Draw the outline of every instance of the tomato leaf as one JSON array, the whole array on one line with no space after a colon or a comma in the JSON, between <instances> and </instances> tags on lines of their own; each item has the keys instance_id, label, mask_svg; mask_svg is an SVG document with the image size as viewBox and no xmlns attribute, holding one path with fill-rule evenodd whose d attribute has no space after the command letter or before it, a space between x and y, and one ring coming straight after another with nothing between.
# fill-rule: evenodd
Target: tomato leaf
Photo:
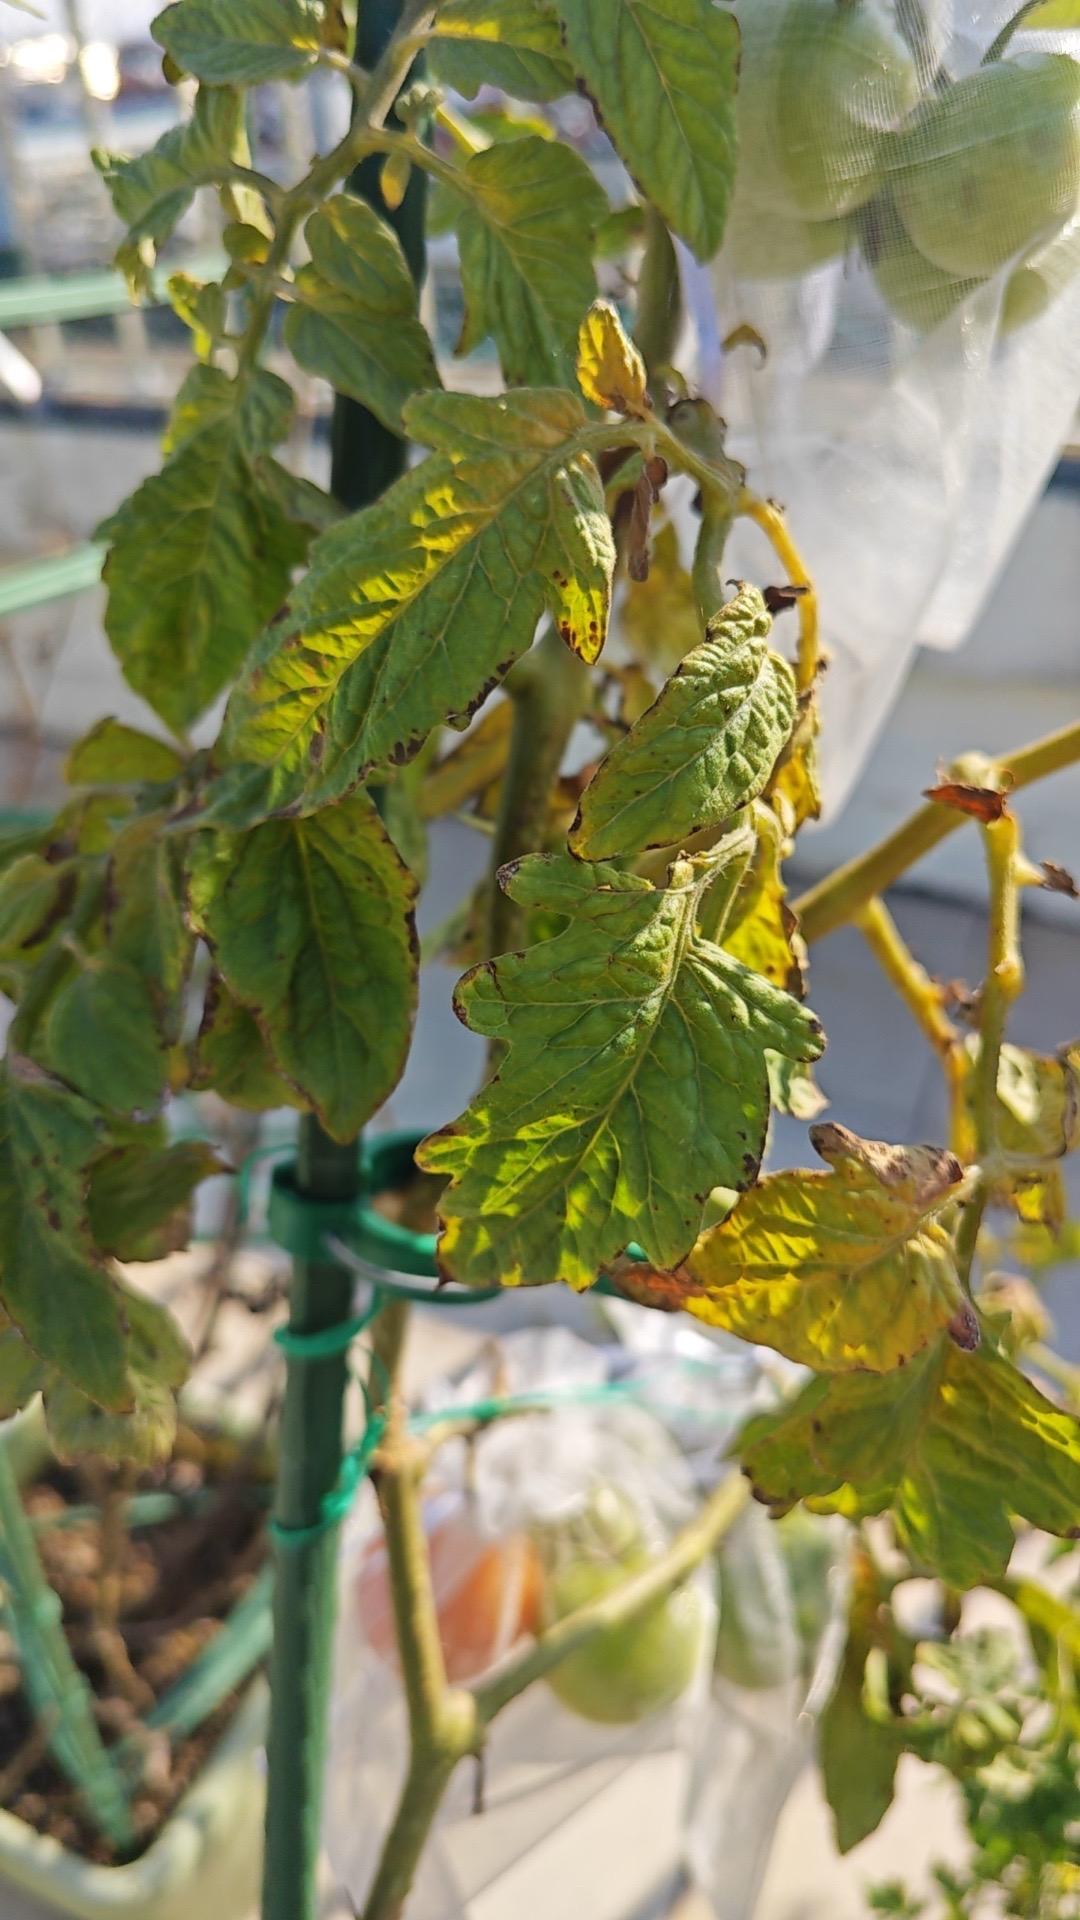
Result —
<instances>
[{"instance_id":1,"label":"tomato leaf","mask_svg":"<svg viewBox=\"0 0 1080 1920\"><path fill-rule=\"evenodd\" d=\"M1024 17L1022 24L1024 31L1038 31L1080 28L1080 0L1042 0L1042 4L1037 6Z\"/></svg>"},{"instance_id":2,"label":"tomato leaf","mask_svg":"<svg viewBox=\"0 0 1080 1920\"><path fill-rule=\"evenodd\" d=\"M8 1419L24 1407L41 1388L47 1376L48 1370L14 1325L6 1320L0 1327L0 1418Z\"/></svg>"},{"instance_id":3,"label":"tomato leaf","mask_svg":"<svg viewBox=\"0 0 1080 1920\"><path fill-rule=\"evenodd\" d=\"M150 1113L160 1105L165 1089L165 1058L161 1047L155 1010L148 986L133 967L106 955L82 960L52 999L44 1025L44 1042L50 1067L87 1099L120 1114Z\"/></svg>"},{"instance_id":4,"label":"tomato leaf","mask_svg":"<svg viewBox=\"0 0 1080 1920\"><path fill-rule=\"evenodd\" d=\"M587 399L603 409L626 414L642 415L648 411L645 364L640 354L625 332L615 308L608 301L594 301L579 327L576 371L579 384Z\"/></svg>"},{"instance_id":5,"label":"tomato leaf","mask_svg":"<svg viewBox=\"0 0 1080 1920\"><path fill-rule=\"evenodd\" d=\"M799 936L797 918L788 905L782 869L783 842L779 823L770 809L763 806L755 809L754 819L758 834L754 855L724 926L722 944L748 967L799 998L803 996L807 949Z\"/></svg>"},{"instance_id":6,"label":"tomato leaf","mask_svg":"<svg viewBox=\"0 0 1080 1920\"><path fill-rule=\"evenodd\" d=\"M96 1401L117 1411L129 1404L120 1315L114 1286L91 1234L85 1203L90 1166L105 1146L100 1117L82 1098L22 1057L9 1055L0 1080L0 1296L5 1310L38 1355Z\"/></svg>"},{"instance_id":7,"label":"tomato leaf","mask_svg":"<svg viewBox=\"0 0 1080 1920\"><path fill-rule=\"evenodd\" d=\"M574 90L574 75L565 57L558 20L543 0L450 0L438 10L427 56L434 75L466 98L473 98L482 87L493 86L521 100L547 102Z\"/></svg>"},{"instance_id":8,"label":"tomato leaf","mask_svg":"<svg viewBox=\"0 0 1080 1920\"><path fill-rule=\"evenodd\" d=\"M154 253L168 239L189 207L198 187L219 178L233 159L244 129L243 101L229 88L201 87L191 117L162 135L147 151L130 158L96 149L91 156L109 193L116 214L128 233L116 256L116 264L127 277L133 294L146 292Z\"/></svg>"},{"instance_id":9,"label":"tomato leaf","mask_svg":"<svg viewBox=\"0 0 1080 1920\"><path fill-rule=\"evenodd\" d=\"M234 825L298 803L310 809L338 797L377 769L410 758L437 724L463 722L531 641L541 612L551 610L568 644L590 661L599 652L606 630L615 553L596 468L577 443L586 421L577 397L551 389L483 399L451 394L424 395L406 409L409 430L438 450L368 507L319 539L287 619L271 628L230 703L223 742L234 767L209 799L213 817Z\"/></svg>"},{"instance_id":10,"label":"tomato leaf","mask_svg":"<svg viewBox=\"0 0 1080 1920\"><path fill-rule=\"evenodd\" d=\"M875 1627L878 1596L873 1581L857 1560L848 1634L834 1690L821 1718L818 1743L824 1793L833 1815L837 1848L844 1855L876 1829L893 1802L897 1768L903 1746L900 1730L895 1724L870 1717L863 1702L867 1657L876 1644Z\"/></svg>"},{"instance_id":11,"label":"tomato leaf","mask_svg":"<svg viewBox=\"0 0 1080 1920\"><path fill-rule=\"evenodd\" d=\"M813 1016L694 931L699 892L686 862L664 890L609 866L588 867L564 857L531 856L502 871L502 883L518 902L569 916L566 930L519 955L507 954L465 975L455 999L459 1015L472 1029L509 1045L502 1067L459 1120L428 1139L418 1153L419 1164L453 1181L444 1199L441 1270L470 1284L531 1284L560 1280L582 1289L634 1239L659 1267L672 1267L689 1252L713 1187L745 1188L756 1177L769 1114L766 1050L809 1059L821 1050L820 1030Z\"/></svg>"},{"instance_id":12,"label":"tomato leaf","mask_svg":"<svg viewBox=\"0 0 1080 1920\"><path fill-rule=\"evenodd\" d=\"M153 1136L146 1142L135 1140L121 1144L95 1162L89 1174L88 1217L96 1244L115 1258L128 1262L156 1260L187 1246L190 1237L191 1199L196 1188L206 1179L224 1171L224 1164L208 1144L194 1141L165 1144Z\"/></svg>"},{"instance_id":13,"label":"tomato leaf","mask_svg":"<svg viewBox=\"0 0 1080 1920\"><path fill-rule=\"evenodd\" d=\"M130 1406L125 1412L111 1412L101 1408L60 1375L53 1374L44 1385L44 1412L51 1441L61 1457L77 1460L91 1453L114 1464L130 1461L139 1466L151 1466L167 1459L172 1451L177 1423L175 1392L187 1377L191 1355L170 1314L164 1307L132 1289L117 1284L125 1329L125 1353Z\"/></svg>"},{"instance_id":14,"label":"tomato leaf","mask_svg":"<svg viewBox=\"0 0 1080 1920\"><path fill-rule=\"evenodd\" d=\"M319 0L176 0L151 22L152 36L181 70L216 86L232 83L245 86L298 78L313 65L323 41L324 7Z\"/></svg>"},{"instance_id":15,"label":"tomato leaf","mask_svg":"<svg viewBox=\"0 0 1080 1920\"><path fill-rule=\"evenodd\" d=\"M956 1269L952 1238L937 1216L956 1194L964 1172L952 1154L930 1147L899 1148L861 1139L842 1127L827 1123L811 1129L811 1140L832 1171L786 1171L768 1175L742 1199L728 1219L702 1234L685 1265L694 1287L686 1308L698 1318L827 1373L859 1369L883 1373L902 1366L959 1316L969 1338L979 1336Z\"/></svg>"},{"instance_id":16,"label":"tomato leaf","mask_svg":"<svg viewBox=\"0 0 1080 1920\"><path fill-rule=\"evenodd\" d=\"M213 973L208 986L190 1080L193 1089L213 1088L223 1100L243 1109L265 1111L287 1106L306 1107L308 1103L283 1077L274 1062L254 1015L233 997L218 974Z\"/></svg>"},{"instance_id":17,"label":"tomato leaf","mask_svg":"<svg viewBox=\"0 0 1080 1920\"><path fill-rule=\"evenodd\" d=\"M295 301L285 316L284 339L301 366L362 403L392 429L400 429L403 405L414 391L440 385L430 343L417 314L417 289L396 234L364 200L340 193L323 204L309 219L304 230L312 261L299 270L294 285Z\"/></svg>"},{"instance_id":18,"label":"tomato leaf","mask_svg":"<svg viewBox=\"0 0 1080 1920\"><path fill-rule=\"evenodd\" d=\"M891 1505L896 1528L915 1563L963 1590L1002 1576L1013 1546L1012 1513L1049 1532L1075 1538L1080 1510L1080 1422L1045 1398L1021 1372L985 1342L973 1353L941 1340L906 1367L884 1375L853 1373L815 1379L782 1409L750 1421L736 1445L759 1499L782 1511L803 1497L850 1512L878 1512Z\"/></svg>"},{"instance_id":19,"label":"tomato leaf","mask_svg":"<svg viewBox=\"0 0 1080 1920\"><path fill-rule=\"evenodd\" d=\"M292 403L289 389L273 375L260 371L248 382L232 381L220 369L198 366L184 383L173 417L170 454L162 471L147 478L100 530L111 545L103 573L108 590L105 629L129 683L173 727L188 725L232 679L260 628L281 603L303 544L272 497L259 486L254 460L286 432Z\"/></svg>"},{"instance_id":20,"label":"tomato leaf","mask_svg":"<svg viewBox=\"0 0 1080 1920\"><path fill-rule=\"evenodd\" d=\"M179 753L168 743L108 716L99 721L69 752L65 766L66 778L71 785L111 785L165 782L175 779L184 767Z\"/></svg>"},{"instance_id":21,"label":"tomato leaf","mask_svg":"<svg viewBox=\"0 0 1080 1920\"><path fill-rule=\"evenodd\" d=\"M739 57L739 30L734 16L706 0L625 0L613 10L606 0L555 0L565 28L568 55L599 110L605 128L643 193L703 261L712 257L720 246L735 178L736 156L735 100Z\"/></svg>"},{"instance_id":22,"label":"tomato leaf","mask_svg":"<svg viewBox=\"0 0 1080 1920\"><path fill-rule=\"evenodd\" d=\"M570 835L570 847L582 858L601 859L650 847L682 845L694 832L723 823L764 789L795 721L796 701L792 670L765 644L772 624L758 589L744 588L708 626L706 639L685 657L652 705L625 737L610 749L584 792Z\"/></svg>"},{"instance_id":23,"label":"tomato leaf","mask_svg":"<svg viewBox=\"0 0 1080 1920\"><path fill-rule=\"evenodd\" d=\"M190 894L193 922L209 944L230 992L255 1015L284 1074L305 1095L335 1139L349 1140L397 1083L407 1050L416 997L416 946L413 919L415 884L388 837L368 796L362 793L313 817L269 822L241 835L215 830L196 835L190 863Z\"/></svg>"}]
</instances>

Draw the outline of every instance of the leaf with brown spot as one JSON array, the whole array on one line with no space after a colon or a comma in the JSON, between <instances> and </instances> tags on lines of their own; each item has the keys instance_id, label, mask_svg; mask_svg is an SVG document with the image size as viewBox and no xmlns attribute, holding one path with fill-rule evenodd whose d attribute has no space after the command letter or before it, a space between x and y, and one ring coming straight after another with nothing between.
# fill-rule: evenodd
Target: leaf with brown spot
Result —
<instances>
[{"instance_id":1,"label":"leaf with brown spot","mask_svg":"<svg viewBox=\"0 0 1080 1920\"><path fill-rule=\"evenodd\" d=\"M648 411L645 365L640 353L626 333L615 309L607 300L593 302L582 322L578 337L577 377L585 397L604 410L641 417Z\"/></svg>"},{"instance_id":2,"label":"leaf with brown spot","mask_svg":"<svg viewBox=\"0 0 1080 1920\"><path fill-rule=\"evenodd\" d=\"M1007 810L1007 795L995 789L952 781L945 781L923 791L925 798L973 817L984 823L991 823L1000 819Z\"/></svg>"}]
</instances>

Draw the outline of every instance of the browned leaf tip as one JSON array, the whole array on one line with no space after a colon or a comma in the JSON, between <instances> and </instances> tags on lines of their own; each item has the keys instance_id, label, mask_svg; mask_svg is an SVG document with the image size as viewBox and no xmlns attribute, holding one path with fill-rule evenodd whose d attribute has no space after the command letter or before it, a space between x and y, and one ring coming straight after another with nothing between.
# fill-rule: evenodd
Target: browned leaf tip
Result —
<instances>
[{"instance_id":1,"label":"browned leaf tip","mask_svg":"<svg viewBox=\"0 0 1080 1920\"><path fill-rule=\"evenodd\" d=\"M972 1306L965 1302L960 1307L949 1322L946 1330L953 1343L963 1351L970 1352L977 1350L981 1342L981 1335L978 1318Z\"/></svg>"},{"instance_id":2,"label":"browned leaf tip","mask_svg":"<svg viewBox=\"0 0 1080 1920\"><path fill-rule=\"evenodd\" d=\"M762 595L767 611L773 616L796 605L799 599L805 596L809 590L806 585L785 584L765 587Z\"/></svg>"},{"instance_id":3,"label":"browned leaf tip","mask_svg":"<svg viewBox=\"0 0 1080 1920\"><path fill-rule=\"evenodd\" d=\"M1007 795L994 789L952 781L945 781L923 792L925 798L978 819L986 824L1000 820L1007 811Z\"/></svg>"},{"instance_id":4,"label":"browned leaf tip","mask_svg":"<svg viewBox=\"0 0 1080 1920\"><path fill-rule=\"evenodd\" d=\"M609 1274L609 1279L621 1297L659 1312L679 1312L689 1298L701 1297L704 1290L693 1280L685 1267L672 1272L661 1272L643 1262L628 1259L619 1263Z\"/></svg>"},{"instance_id":5,"label":"browned leaf tip","mask_svg":"<svg viewBox=\"0 0 1080 1920\"><path fill-rule=\"evenodd\" d=\"M880 1141L864 1139L839 1123L822 1122L810 1127L810 1139L816 1151L831 1167L843 1162L854 1162L862 1166L883 1186L903 1192L913 1204L927 1211L963 1180L963 1167L949 1150L928 1144L900 1146Z\"/></svg>"},{"instance_id":6,"label":"browned leaf tip","mask_svg":"<svg viewBox=\"0 0 1080 1920\"><path fill-rule=\"evenodd\" d=\"M1044 889L1063 894L1073 899L1080 899L1080 892L1074 879L1067 869L1053 861L1043 860L1039 864L1044 877L1041 884Z\"/></svg>"}]
</instances>

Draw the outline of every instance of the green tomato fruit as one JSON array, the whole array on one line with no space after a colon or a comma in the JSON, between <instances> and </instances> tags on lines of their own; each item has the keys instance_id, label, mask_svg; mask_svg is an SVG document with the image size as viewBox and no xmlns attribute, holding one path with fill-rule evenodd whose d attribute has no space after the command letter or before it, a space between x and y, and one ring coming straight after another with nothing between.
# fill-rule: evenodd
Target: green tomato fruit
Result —
<instances>
[{"instance_id":1,"label":"green tomato fruit","mask_svg":"<svg viewBox=\"0 0 1080 1920\"><path fill-rule=\"evenodd\" d=\"M799 1646L795 1630L793 1598L777 1528L760 1507L750 1507L717 1554L718 1625L714 1653L714 1670L727 1680L754 1691L786 1684L800 1669Z\"/></svg>"},{"instance_id":2,"label":"green tomato fruit","mask_svg":"<svg viewBox=\"0 0 1080 1920\"><path fill-rule=\"evenodd\" d=\"M786 0L773 28L770 44L762 43L758 57L759 79L751 89L746 118L756 112L762 116L762 136L768 141L793 214L808 221L833 221L862 207L880 187L883 141L916 104L919 88L915 67L908 49L879 0Z\"/></svg>"},{"instance_id":3,"label":"green tomato fruit","mask_svg":"<svg viewBox=\"0 0 1080 1920\"><path fill-rule=\"evenodd\" d=\"M1075 214L1080 193L1080 65L1065 54L1030 54L980 69L921 106L898 145L901 164L894 185L899 212L914 246L931 264L956 277L986 277L1051 235Z\"/></svg>"},{"instance_id":4,"label":"green tomato fruit","mask_svg":"<svg viewBox=\"0 0 1080 1920\"><path fill-rule=\"evenodd\" d=\"M734 272L747 279L770 280L797 278L842 255L849 241L849 225L845 219L810 222L791 214L771 200L758 200L749 192L736 192L724 238Z\"/></svg>"},{"instance_id":5,"label":"green tomato fruit","mask_svg":"<svg viewBox=\"0 0 1080 1920\"><path fill-rule=\"evenodd\" d=\"M1080 217L1077 217L1051 242L1028 257L1010 276L1003 297L1000 323L1002 332L1006 334L1019 330L1041 316L1080 272Z\"/></svg>"},{"instance_id":6,"label":"green tomato fruit","mask_svg":"<svg viewBox=\"0 0 1080 1920\"><path fill-rule=\"evenodd\" d=\"M977 279L965 279L946 272L925 258L916 248L888 201L873 209L864 226L863 246L879 291L893 314L904 324L920 332L931 332L982 282Z\"/></svg>"},{"instance_id":7,"label":"green tomato fruit","mask_svg":"<svg viewBox=\"0 0 1080 1920\"><path fill-rule=\"evenodd\" d=\"M603 1631L591 1642L570 1655L547 1677L550 1688L564 1706L586 1720L611 1725L633 1724L673 1704L686 1691L701 1655L708 1623L708 1604L699 1589L685 1586L653 1605L633 1624ZM618 1587L630 1574L649 1563L636 1554L620 1563L584 1559L566 1564L551 1575L545 1585L542 1612L548 1625Z\"/></svg>"}]
</instances>

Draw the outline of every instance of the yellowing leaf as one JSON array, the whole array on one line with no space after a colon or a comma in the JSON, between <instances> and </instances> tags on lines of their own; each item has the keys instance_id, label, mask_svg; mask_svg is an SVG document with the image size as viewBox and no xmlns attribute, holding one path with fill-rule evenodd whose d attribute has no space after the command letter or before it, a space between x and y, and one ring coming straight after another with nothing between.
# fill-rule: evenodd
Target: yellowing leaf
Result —
<instances>
[{"instance_id":1,"label":"yellowing leaf","mask_svg":"<svg viewBox=\"0 0 1080 1920\"><path fill-rule=\"evenodd\" d=\"M854 1373L815 1379L785 1407L749 1422L737 1447L758 1497L781 1511L803 1498L851 1512L875 1512L891 1506L898 1533L917 1564L962 1590L1002 1577L1013 1545L1012 1513L1051 1533L1074 1537L1080 1513L1080 1422L1047 1400L1018 1369L985 1343L973 1353L942 1340L904 1368L885 1375Z\"/></svg>"},{"instance_id":2,"label":"yellowing leaf","mask_svg":"<svg viewBox=\"0 0 1080 1920\"><path fill-rule=\"evenodd\" d=\"M218 87L232 83L245 86L297 78L313 65L323 40L324 8L320 0L176 0L150 23L153 36L180 69Z\"/></svg>"},{"instance_id":3,"label":"yellowing leaf","mask_svg":"<svg viewBox=\"0 0 1080 1920\"><path fill-rule=\"evenodd\" d=\"M597 105L605 128L642 192L703 261L712 257L720 247L735 177L736 155L735 101L739 56L739 30L734 16L708 0L622 0L614 8L608 0L556 0L557 11L565 27L568 57Z\"/></svg>"},{"instance_id":4,"label":"yellowing leaf","mask_svg":"<svg viewBox=\"0 0 1080 1920\"><path fill-rule=\"evenodd\" d=\"M1026 1224L1044 1225L1056 1232L1066 1219L1067 1197L1061 1169L1051 1164L1080 1145L1080 1046L1065 1047L1055 1056L1047 1056L1007 1043L1000 1050L996 1128L997 1159L992 1172L991 1195L996 1203L1010 1206ZM978 1050L973 1039L967 1055L972 1069Z\"/></svg>"},{"instance_id":5,"label":"yellowing leaf","mask_svg":"<svg viewBox=\"0 0 1080 1920\"><path fill-rule=\"evenodd\" d=\"M242 1109L265 1111L287 1106L306 1107L309 1103L280 1075L253 1013L243 1006L230 993L218 973L210 978L189 1083L196 1090L211 1088L225 1101Z\"/></svg>"},{"instance_id":6,"label":"yellowing leaf","mask_svg":"<svg viewBox=\"0 0 1080 1920\"><path fill-rule=\"evenodd\" d=\"M832 1172L786 1171L767 1176L743 1198L728 1219L701 1236L685 1264L691 1287L685 1305L694 1316L827 1373L858 1369L883 1373L904 1365L958 1317L961 1337L978 1339L977 1325L957 1275L951 1236L936 1216L956 1193L964 1173L952 1154L931 1147L899 1148L865 1140L828 1122L811 1129L811 1141Z\"/></svg>"},{"instance_id":7,"label":"yellowing leaf","mask_svg":"<svg viewBox=\"0 0 1080 1920\"><path fill-rule=\"evenodd\" d=\"M490 707L452 748L428 770L419 795L420 808L425 819L432 819L459 809L483 793L500 778L506 765L514 714L512 702L502 699Z\"/></svg>"},{"instance_id":8,"label":"yellowing leaf","mask_svg":"<svg viewBox=\"0 0 1080 1920\"><path fill-rule=\"evenodd\" d=\"M208 942L230 993L256 1016L281 1070L309 1101L335 1139L349 1140L394 1087L405 1059L416 998L414 882L384 830L368 794L363 793L309 818L272 821L240 835L215 830L197 835L189 864L192 920Z\"/></svg>"},{"instance_id":9,"label":"yellowing leaf","mask_svg":"<svg viewBox=\"0 0 1080 1920\"><path fill-rule=\"evenodd\" d=\"M723 945L753 971L760 973L777 985L802 998L807 951L798 933L798 919L789 907L781 869L782 839L776 816L766 806L754 810L758 836L754 855L727 919L722 938Z\"/></svg>"},{"instance_id":10,"label":"yellowing leaf","mask_svg":"<svg viewBox=\"0 0 1080 1920\"><path fill-rule=\"evenodd\" d=\"M585 396L603 409L625 414L643 415L647 410L646 370L641 355L626 334L616 311L608 301L595 301L584 317L578 335L577 377Z\"/></svg>"},{"instance_id":11,"label":"yellowing leaf","mask_svg":"<svg viewBox=\"0 0 1080 1920\"><path fill-rule=\"evenodd\" d=\"M110 717L100 720L69 752L65 766L65 777L71 785L113 784L166 782L175 779L182 770L183 762L177 750L165 742Z\"/></svg>"},{"instance_id":12,"label":"yellowing leaf","mask_svg":"<svg viewBox=\"0 0 1080 1920\"><path fill-rule=\"evenodd\" d=\"M485 86L493 86L521 100L546 102L573 90L575 77L565 58L558 21L544 0L449 0L438 9L428 56L434 75L469 99Z\"/></svg>"},{"instance_id":13,"label":"yellowing leaf","mask_svg":"<svg viewBox=\"0 0 1080 1920\"><path fill-rule=\"evenodd\" d=\"M467 975L457 990L456 1008L469 1027L508 1045L503 1065L459 1120L423 1143L418 1163L452 1179L442 1203L441 1269L468 1284L533 1284L558 1280L584 1288L634 1239L660 1268L672 1266L689 1252L713 1187L745 1188L757 1175L768 1115L767 1049L806 1060L820 1051L820 1030L810 1014L694 931L701 886L688 862L679 865L665 890L613 867L534 855L503 871L502 882L520 904L569 916L566 930L520 954L506 954Z\"/></svg>"},{"instance_id":14,"label":"yellowing leaf","mask_svg":"<svg viewBox=\"0 0 1080 1920\"><path fill-rule=\"evenodd\" d=\"M309 219L304 232L312 259L295 277L295 301L286 314L284 340L303 367L359 401L392 429L400 429L402 408L413 391L440 385L429 340L417 314L417 291L398 237L366 201L342 193L325 202Z\"/></svg>"},{"instance_id":15,"label":"yellowing leaf","mask_svg":"<svg viewBox=\"0 0 1080 1920\"><path fill-rule=\"evenodd\" d=\"M377 768L409 759L437 724L462 724L531 641L542 610L550 610L569 646L591 661L605 636L615 555L596 468L580 447L586 417L576 396L555 390L507 394L497 399L430 393L406 409L410 430L438 450L368 507L318 540L287 619L270 629L230 704L223 740L231 761L242 764L225 775L215 800L215 817L235 824L298 802L312 808L339 796Z\"/></svg>"},{"instance_id":16,"label":"yellowing leaf","mask_svg":"<svg viewBox=\"0 0 1080 1920\"><path fill-rule=\"evenodd\" d=\"M239 95L225 87L199 89L192 117L170 129L148 150L131 158L95 150L92 157L110 195L114 210L128 233L116 256L116 265L126 273L134 293L145 292L155 250L167 240L190 205L197 187L221 177L236 155L237 142L244 137L243 103Z\"/></svg>"},{"instance_id":17,"label":"yellowing leaf","mask_svg":"<svg viewBox=\"0 0 1080 1920\"><path fill-rule=\"evenodd\" d=\"M586 163L568 146L531 135L495 144L469 158L459 173L465 204L456 221L466 315L456 351L467 354L489 334L495 339L507 384L573 385L577 328L596 291L592 251L593 234L608 211L606 196Z\"/></svg>"},{"instance_id":18,"label":"yellowing leaf","mask_svg":"<svg viewBox=\"0 0 1080 1920\"><path fill-rule=\"evenodd\" d=\"M709 625L705 641L687 655L651 707L624 738L611 748L585 790L570 836L571 849L582 858L601 859L658 846L682 846L697 830L722 824L764 789L794 722L796 701L792 671L766 644L772 621L756 588L744 588Z\"/></svg>"},{"instance_id":19,"label":"yellowing leaf","mask_svg":"<svg viewBox=\"0 0 1080 1920\"><path fill-rule=\"evenodd\" d=\"M681 560L676 527L668 520L653 537L648 580L633 584L622 597L618 611L618 630L635 656L647 666L661 667L668 674L701 639L702 626L690 576Z\"/></svg>"},{"instance_id":20,"label":"yellowing leaf","mask_svg":"<svg viewBox=\"0 0 1080 1920\"><path fill-rule=\"evenodd\" d=\"M199 366L187 377L173 416L170 454L162 471L146 479L100 531L111 544L103 575L108 589L105 629L130 685L172 726L186 727L234 676L258 631L281 603L303 544L271 496L260 487L253 462L286 432L292 397L284 383L262 371L248 383L230 380L220 369Z\"/></svg>"}]
</instances>

